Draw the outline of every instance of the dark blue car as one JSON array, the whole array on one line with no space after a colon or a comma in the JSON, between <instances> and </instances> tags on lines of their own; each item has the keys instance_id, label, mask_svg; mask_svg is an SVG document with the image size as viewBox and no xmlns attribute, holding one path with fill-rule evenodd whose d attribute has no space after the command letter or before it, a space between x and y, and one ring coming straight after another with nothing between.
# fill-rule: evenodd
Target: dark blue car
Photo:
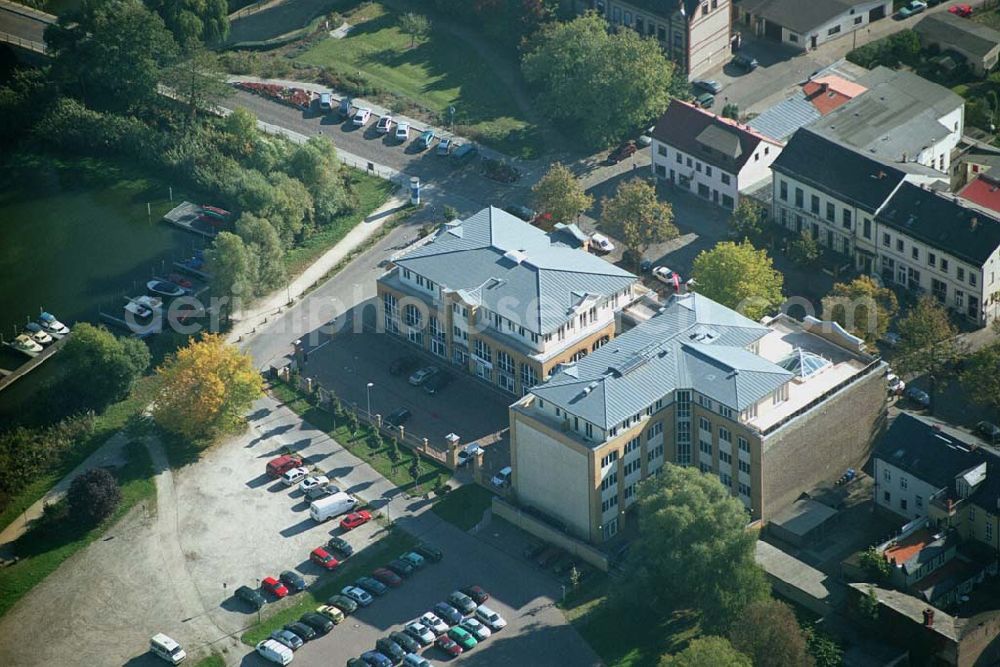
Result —
<instances>
[{"instance_id":1,"label":"dark blue car","mask_svg":"<svg viewBox=\"0 0 1000 667\"><path fill-rule=\"evenodd\" d=\"M369 651L362 654L361 659L370 667L392 667L393 663L383 654L377 651Z\"/></svg>"}]
</instances>

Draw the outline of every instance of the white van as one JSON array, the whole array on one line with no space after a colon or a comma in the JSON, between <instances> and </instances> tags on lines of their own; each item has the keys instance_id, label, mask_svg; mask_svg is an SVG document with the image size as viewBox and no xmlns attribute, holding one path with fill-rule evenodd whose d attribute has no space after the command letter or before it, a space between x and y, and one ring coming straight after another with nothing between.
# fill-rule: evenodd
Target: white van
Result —
<instances>
[{"instance_id":1,"label":"white van","mask_svg":"<svg viewBox=\"0 0 1000 667\"><path fill-rule=\"evenodd\" d=\"M332 111L333 107L332 100L332 95L329 93L323 92L325 93L321 93L320 98L319 106L322 111L327 112Z\"/></svg>"},{"instance_id":2,"label":"white van","mask_svg":"<svg viewBox=\"0 0 1000 667\"><path fill-rule=\"evenodd\" d=\"M505 488L510 485L512 474L512 469L510 466L506 466L496 473L491 480L492 485L497 488Z\"/></svg>"},{"instance_id":3,"label":"white van","mask_svg":"<svg viewBox=\"0 0 1000 667\"><path fill-rule=\"evenodd\" d=\"M276 641L272 639L267 639L257 644L256 649L257 653L267 660L282 665L287 665L291 663L294 657L292 650Z\"/></svg>"},{"instance_id":4,"label":"white van","mask_svg":"<svg viewBox=\"0 0 1000 667\"><path fill-rule=\"evenodd\" d=\"M329 519L346 513L354 509L358 503L355 498L344 492L341 492L313 501L310 506L310 515L315 522L323 522Z\"/></svg>"},{"instance_id":5,"label":"white van","mask_svg":"<svg viewBox=\"0 0 1000 667\"><path fill-rule=\"evenodd\" d=\"M186 658L186 653L177 642L168 636L162 633L158 633L151 638L150 643L150 651L159 657L176 666Z\"/></svg>"}]
</instances>

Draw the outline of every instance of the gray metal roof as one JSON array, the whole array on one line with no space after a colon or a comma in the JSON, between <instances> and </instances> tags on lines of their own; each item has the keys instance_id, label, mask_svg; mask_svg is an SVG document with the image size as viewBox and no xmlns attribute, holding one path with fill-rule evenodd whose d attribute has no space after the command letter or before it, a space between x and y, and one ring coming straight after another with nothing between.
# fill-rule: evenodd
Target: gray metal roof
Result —
<instances>
[{"instance_id":1,"label":"gray metal roof","mask_svg":"<svg viewBox=\"0 0 1000 667\"><path fill-rule=\"evenodd\" d=\"M611 428L679 389L692 389L736 410L748 407L792 379L793 374L746 349L769 332L768 328L699 294L677 295L655 316L623 334L576 363L562 367L550 380L532 389L532 394L604 429Z\"/></svg>"},{"instance_id":2,"label":"gray metal roof","mask_svg":"<svg viewBox=\"0 0 1000 667\"><path fill-rule=\"evenodd\" d=\"M464 299L500 314L535 333L544 334L556 330L572 316L574 307L589 297L606 298L636 283L636 276L585 251L571 248L551 237L543 231L497 208L488 207L465 220L444 224L433 240L396 260L396 264L435 282L444 289L459 292Z\"/></svg>"},{"instance_id":3,"label":"gray metal roof","mask_svg":"<svg viewBox=\"0 0 1000 667\"><path fill-rule=\"evenodd\" d=\"M1000 33L984 24L956 16L947 12L939 12L925 17L912 28L921 36L923 43L936 44L946 49L956 47L967 53L972 53L984 58L1000 45Z\"/></svg>"},{"instance_id":4,"label":"gray metal roof","mask_svg":"<svg viewBox=\"0 0 1000 667\"><path fill-rule=\"evenodd\" d=\"M747 125L767 136L777 140L784 141L800 128L823 117L814 105L806 99L805 95L800 89L792 96L770 107L748 122Z\"/></svg>"}]
</instances>

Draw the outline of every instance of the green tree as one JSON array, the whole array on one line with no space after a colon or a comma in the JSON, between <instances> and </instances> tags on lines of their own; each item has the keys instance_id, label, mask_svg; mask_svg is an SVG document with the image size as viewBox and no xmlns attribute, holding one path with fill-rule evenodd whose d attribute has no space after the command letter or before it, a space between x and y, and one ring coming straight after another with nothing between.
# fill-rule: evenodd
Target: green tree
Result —
<instances>
[{"instance_id":1,"label":"green tree","mask_svg":"<svg viewBox=\"0 0 1000 667\"><path fill-rule=\"evenodd\" d=\"M825 632L818 631L815 627L805 629L808 649L817 667L843 667L843 650L839 643Z\"/></svg>"},{"instance_id":2,"label":"green tree","mask_svg":"<svg viewBox=\"0 0 1000 667\"><path fill-rule=\"evenodd\" d=\"M747 528L746 508L719 481L718 477L701 473L698 469L667 464L659 475L640 484L638 507L639 530L630 552L627 570L632 573L627 583L621 587L618 600L632 604L639 599L647 600L651 609L699 609L702 615L702 627L709 631L726 628L748 603L767 598L769 587L762 571L755 563L756 532Z\"/></svg>"},{"instance_id":3,"label":"green tree","mask_svg":"<svg viewBox=\"0 0 1000 667\"><path fill-rule=\"evenodd\" d=\"M97 467L86 471L73 479L67 491L67 499L69 507L70 516L88 526L96 525L112 514L117 507L121 500L121 493L117 480L106 468Z\"/></svg>"},{"instance_id":4,"label":"green tree","mask_svg":"<svg viewBox=\"0 0 1000 667\"><path fill-rule=\"evenodd\" d=\"M858 599L858 610L862 617L873 622L877 622L879 618L879 611L880 603L876 592L873 586L869 586L866 594L862 596Z\"/></svg>"},{"instance_id":5,"label":"green tree","mask_svg":"<svg viewBox=\"0 0 1000 667\"><path fill-rule=\"evenodd\" d=\"M994 342L966 358L963 371L959 377L967 395L975 402L995 410L1000 410L1000 342Z\"/></svg>"},{"instance_id":6,"label":"green tree","mask_svg":"<svg viewBox=\"0 0 1000 667\"><path fill-rule=\"evenodd\" d=\"M419 38L424 38L430 31L430 21L425 16L411 12L403 13L399 18L399 22L400 30L411 37L410 49L415 46L415 41Z\"/></svg>"},{"instance_id":7,"label":"green tree","mask_svg":"<svg viewBox=\"0 0 1000 667\"><path fill-rule=\"evenodd\" d=\"M611 199L604 198L601 203L602 209L599 223L601 228L622 241L631 252L636 262L640 261L647 248L651 245L665 242L677 237L679 233L673 222L673 213L671 205L658 199L654 187L643 179L631 179L621 183Z\"/></svg>"},{"instance_id":8,"label":"green tree","mask_svg":"<svg viewBox=\"0 0 1000 667\"><path fill-rule=\"evenodd\" d=\"M344 168L337 158L336 148L331 140L326 137L312 137L293 152L288 161L288 173L300 181L312 197L316 220L320 224L326 224L355 205L354 199L347 184Z\"/></svg>"},{"instance_id":9,"label":"green tree","mask_svg":"<svg viewBox=\"0 0 1000 667\"><path fill-rule=\"evenodd\" d=\"M871 578L878 582L883 582L888 580L892 572L892 568L886 558L873 547L868 548L859 555L859 564Z\"/></svg>"},{"instance_id":10,"label":"green tree","mask_svg":"<svg viewBox=\"0 0 1000 667\"><path fill-rule=\"evenodd\" d=\"M93 108L120 111L140 110L157 102L157 87L163 68L171 62L177 52L177 46L161 18L145 7L140 0L96 0L82 3L78 10L63 13L56 22L45 29L45 37L53 79Z\"/></svg>"},{"instance_id":11,"label":"green tree","mask_svg":"<svg viewBox=\"0 0 1000 667\"><path fill-rule=\"evenodd\" d=\"M800 234L788 243L787 254L790 259L797 264L803 267L808 267L814 265L820 257L820 247L817 241L808 230L803 230Z\"/></svg>"},{"instance_id":12,"label":"green tree","mask_svg":"<svg viewBox=\"0 0 1000 667\"><path fill-rule=\"evenodd\" d=\"M259 295L282 284L286 278L283 247L277 233L269 222L250 213L243 213L236 223L236 233L244 242L249 266L248 275L252 277L253 293Z\"/></svg>"},{"instance_id":13,"label":"green tree","mask_svg":"<svg viewBox=\"0 0 1000 667\"><path fill-rule=\"evenodd\" d=\"M248 250L241 237L229 232L221 232L216 237L207 254L212 273L212 291L215 296L235 299L252 298L252 271L253 263Z\"/></svg>"},{"instance_id":14,"label":"green tree","mask_svg":"<svg viewBox=\"0 0 1000 667\"><path fill-rule=\"evenodd\" d=\"M579 214L588 209L593 204L593 198L586 193L571 171L560 162L556 162L532 188L536 208L541 212L551 214L553 222L573 222Z\"/></svg>"},{"instance_id":15,"label":"green tree","mask_svg":"<svg viewBox=\"0 0 1000 667\"><path fill-rule=\"evenodd\" d=\"M227 145L236 156L242 158L250 157L255 152L258 138L257 117L250 111L243 107L238 106L222 121L222 128L228 140Z\"/></svg>"},{"instance_id":16,"label":"green tree","mask_svg":"<svg viewBox=\"0 0 1000 667\"><path fill-rule=\"evenodd\" d=\"M950 320L947 312L932 296L922 296L917 303L898 323L900 339L896 364L897 370L907 374L927 374L929 379L928 390L933 406L937 381L942 379L950 373L951 365L962 355L962 346L956 338L958 332Z\"/></svg>"},{"instance_id":17,"label":"green tree","mask_svg":"<svg viewBox=\"0 0 1000 667\"><path fill-rule=\"evenodd\" d=\"M741 243L720 242L713 249L699 253L693 264L692 274L697 291L724 305L737 310L749 318L757 320L775 309L782 301L783 275L773 268L772 261L764 250L758 250L746 240Z\"/></svg>"},{"instance_id":18,"label":"green tree","mask_svg":"<svg viewBox=\"0 0 1000 667\"><path fill-rule=\"evenodd\" d=\"M185 46L203 43L214 45L225 41L229 34L228 7L227 0L145 0L147 5L161 16L167 27L173 34L178 43Z\"/></svg>"},{"instance_id":19,"label":"green tree","mask_svg":"<svg viewBox=\"0 0 1000 667\"><path fill-rule=\"evenodd\" d=\"M199 110L210 111L233 92L231 87L227 84L225 73L221 71L217 56L199 44L187 52L182 60L164 72L162 79L164 84L173 90L188 109L188 122L192 124Z\"/></svg>"},{"instance_id":20,"label":"green tree","mask_svg":"<svg viewBox=\"0 0 1000 667\"><path fill-rule=\"evenodd\" d=\"M887 331L891 321L898 311L898 302L893 290L879 286L870 276L861 276L848 283L835 283L829 295L823 298L822 302L824 317L837 322L848 331L863 338L867 343L872 344L881 338Z\"/></svg>"},{"instance_id":21,"label":"green tree","mask_svg":"<svg viewBox=\"0 0 1000 667\"><path fill-rule=\"evenodd\" d=\"M664 655L659 662L659 667L753 667L750 658L736 650L726 638L715 636L704 636L691 641L683 651L674 655Z\"/></svg>"},{"instance_id":22,"label":"green tree","mask_svg":"<svg viewBox=\"0 0 1000 667\"><path fill-rule=\"evenodd\" d=\"M733 624L729 637L733 647L750 657L755 667L812 667L813 661L807 647L806 637L789 606L776 600L768 599L753 602L742 611L738 622Z\"/></svg>"},{"instance_id":23,"label":"green tree","mask_svg":"<svg viewBox=\"0 0 1000 667\"><path fill-rule=\"evenodd\" d=\"M127 396L138 379L145 373L152 359L145 343L135 338L119 338L102 326L82 322L73 327L73 332L59 354L60 362L66 373L62 390L80 398L85 407L98 410Z\"/></svg>"},{"instance_id":24,"label":"green tree","mask_svg":"<svg viewBox=\"0 0 1000 667\"><path fill-rule=\"evenodd\" d=\"M770 228L765 219L766 211L760 203L747 197L741 197L737 206L729 219L730 235L736 241L747 240L754 244L762 246L768 244L771 236L769 232Z\"/></svg>"},{"instance_id":25,"label":"green tree","mask_svg":"<svg viewBox=\"0 0 1000 667\"><path fill-rule=\"evenodd\" d=\"M739 120L739 106L734 103L729 103L724 106L722 113L723 117L732 119Z\"/></svg>"},{"instance_id":26,"label":"green tree","mask_svg":"<svg viewBox=\"0 0 1000 667\"><path fill-rule=\"evenodd\" d=\"M605 146L623 138L661 115L668 106L675 75L674 65L665 57L657 39L640 37L634 30L622 30L611 34L604 19L594 12L568 22L547 24L533 36L522 60L522 70L527 81L537 91L540 112L555 123L571 125L584 144L593 148Z\"/></svg>"}]
</instances>

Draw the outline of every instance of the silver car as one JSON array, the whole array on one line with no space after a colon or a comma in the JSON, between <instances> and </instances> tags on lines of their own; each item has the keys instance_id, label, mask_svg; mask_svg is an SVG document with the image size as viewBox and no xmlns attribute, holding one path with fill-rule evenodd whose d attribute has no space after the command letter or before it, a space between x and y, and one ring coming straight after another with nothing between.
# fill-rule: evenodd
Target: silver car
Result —
<instances>
[{"instance_id":1,"label":"silver car","mask_svg":"<svg viewBox=\"0 0 1000 667\"><path fill-rule=\"evenodd\" d=\"M303 640L297 635L288 630L282 629L278 629L271 633L270 638L286 646L293 651L299 649L303 644Z\"/></svg>"}]
</instances>

